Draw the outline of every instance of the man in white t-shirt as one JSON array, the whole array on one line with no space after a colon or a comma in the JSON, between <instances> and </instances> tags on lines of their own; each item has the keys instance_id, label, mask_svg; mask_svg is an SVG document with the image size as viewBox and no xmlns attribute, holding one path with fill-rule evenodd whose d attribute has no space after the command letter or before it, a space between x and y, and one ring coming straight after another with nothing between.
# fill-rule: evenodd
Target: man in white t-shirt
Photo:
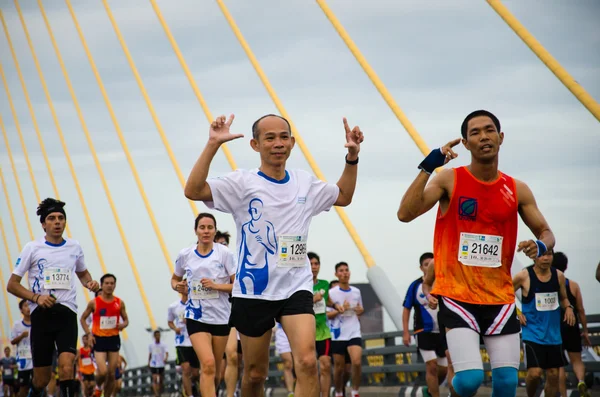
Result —
<instances>
[{"instance_id":1,"label":"man in white t-shirt","mask_svg":"<svg viewBox=\"0 0 600 397\"><path fill-rule=\"evenodd\" d=\"M149 348L148 365L151 371L152 381L152 387L155 397L159 397L163 391L165 364L168 359L168 355L167 346L161 342L161 330L155 330L153 334L154 338L153 342L149 344Z\"/></svg>"},{"instance_id":2,"label":"man in white t-shirt","mask_svg":"<svg viewBox=\"0 0 600 397\"><path fill-rule=\"evenodd\" d=\"M358 397L362 371L361 359L362 355L362 338L359 318L364 312L361 291L357 288L349 285L350 271L347 262L341 262L335 265L335 274L340 284L329 291L329 297L335 303L337 308L329 314L332 315L337 312L337 316L333 318L338 321L339 332L332 333L332 339L331 348L334 360L334 373L335 397L343 396L344 374L345 366L350 360L351 368L352 397Z\"/></svg>"},{"instance_id":3,"label":"man in white t-shirt","mask_svg":"<svg viewBox=\"0 0 600 397\"><path fill-rule=\"evenodd\" d=\"M351 203L356 184L358 157L363 135L358 127L350 128L344 118L347 154L345 168L337 184L326 183L301 170L286 170L286 162L295 144L288 121L280 116L266 115L257 120L252 127L251 147L260 154L261 162L260 168L252 170L239 170L218 178L207 179L211 161L222 144L243 136L229 133L233 115L228 120L222 115L211 124L208 142L193 169L185 187L185 194L188 199L206 202L207 206L233 215L237 229L238 267L234 286L230 324L239 331L245 359L242 394L246 396L261 396L268 371L268 355L272 329L276 320L281 323L292 345L297 378L296 396L319 396L319 386L315 347L315 323L313 306L312 279L306 247L309 227L313 217L335 205L346 206Z\"/></svg>"},{"instance_id":4,"label":"man in white t-shirt","mask_svg":"<svg viewBox=\"0 0 600 397\"><path fill-rule=\"evenodd\" d=\"M8 282L7 291L18 297L30 301L31 319L31 340L33 368L33 379L30 397L39 397L50 381L54 353L58 351L58 375L60 383L61 397L74 397L78 383L74 378L74 366L78 340L76 276L85 287L94 292L100 288L98 282L93 280L85 264L82 248L76 240L63 238L66 222L65 203L48 197L41 202L37 210L45 236L26 244L18 258L15 269ZM28 272L30 291L21 284L22 277Z\"/></svg>"},{"instance_id":5,"label":"man in white t-shirt","mask_svg":"<svg viewBox=\"0 0 600 397\"><path fill-rule=\"evenodd\" d=\"M15 323L11 331L11 345L17 345L18 378L18 384L19 388L18 397L24 397L28 394L31 383L33 372L33 365L30 339L31 321L29 303L26 299L19 302L19 308L23 316L23 318Z\"/></svg>"}]
</instances>

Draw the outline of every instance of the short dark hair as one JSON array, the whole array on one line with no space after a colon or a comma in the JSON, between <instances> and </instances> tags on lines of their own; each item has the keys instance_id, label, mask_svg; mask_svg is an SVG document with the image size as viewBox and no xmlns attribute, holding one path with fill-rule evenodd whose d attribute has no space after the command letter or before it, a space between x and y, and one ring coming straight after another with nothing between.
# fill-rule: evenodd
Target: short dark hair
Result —
<instances>
[{"instance_id":1,"label":"short dark hair","mask_svg":"<svg viewBox=\"0 0 600 397\"><path fill-rule=\"evenodd\" d=\"M195 222L194 230L196 230L198 227L199 221L203 218L209 218L213 220L215 229L217 228L217 223L216 219L212 214L208 213L201 213L196 217Z\"/></svg>"},{"instance_id":2,"label":"short dark hair","mask_svg":"<svg viewBox=\"0 0 600 397\"><path fill-rule=\"evenodd\" d=\"M20 310L22 310L25 303L28 303L28 301L24 299L20 301L19 302L18 306Z\"/></svg>"},{"instance_id":3,"label":"short dark hair","mask_svg":"<svg viewBox=\"0 0 600 397\"><path fill-rule=\"evenodd\" d=\"M224 238L227 244L229 245L230 241L230 234L227 232L225 232L217 231L214 240L216 241L222 238ZM216 221L215 224L216 226ZM197 226L196 227L197 229Z\"/></svg>"},{"instance_id":4,"label":"short dark hair","mask_svg":"<svg viewBox=\"0 0 600 397\"><path fill-rule=\"evenodd\" d=\"M116 276L110 273L106 273L108 274L103 275L100 280L100 285L102 285L105 279L108 278L113 278L116 284L117 279Z\"/></svg>"},{"instance_id":5,"label":"short dark hair","mask_svg":"<svg viewBox=\"0 0 600 397\"><path fill-rule=\"evenodd\" d=\"M339 284L339 280L335 279L335 280L330 281L329 285L329 289L333 288L334 284Z\"/></svg>"},{"instance_id":6,"label":"short dark hair","mask_svg":"<svg viewBox=\"0 0 600 397\"><path fill-rule=\"evenodd\" d=\"M342 262L337 263L335 266L335 272L337 272L338 268L342 266L345 266L349 268L349 265L347 263L342 261Z\"/></svg>"},{"instance_id":7,"label":"short dark hair","mask_svg":"<svg viewBox=\"0 0 600 397\"><path fill-rule=\"evenodd\" d=\"M316 259L320 265L320 259L319 255L313 252L308 252L307 255L309 259L309 260Z\"/></svg>"},{"instance_id":8,"label":"short dark hair","mask_svg":"<svg viewBox=\"0 0 600 397\"><path fill-rule=\"evenodd\" d=\"M461 126L461 135L466 140L468 131L467 130L469 121L475 117L486 116L490 118L494 124L498 132L501 132L501 127L499 119L495 115L490 112L486 110L476 110L467 115L463 122Z\"/></svg>"},{"instance_id":9,"label":"short dark hair","mask_svg":"<svg viewBox=\"0 0 600 397\"><path fill-rule=\"evenodd\" d=\"M156 335L158 333L160 336L161 332L159 329L155 329L157 330L154 330L153 334Z\"/></svg>"},{"instance_id":10,"label":"short dark hair","mask_svg":"<svg viewBox=\"0 0 600 397\"><path fill-rule=\"evenodd\" d=\"M564 273L567 269L568 265L568 257L562 252L555 252L553 256L552 266L558 270L559 270Z\"/></svg>"},{"instance_id":11,"label":"short dark hair","mask_svg":"<svg viewBox=\"0 0 600 397\"><path fill-rule=\"evenodd\" d=\"M426 252L422 254L419 259L420 266L422 266L424 261L427 259L433 259L434 257L433 253L429 252Z\"/></svg>"},{"instance_id":12,"label":"short dark hair","mask_svg":"<svg viewBox=\"0 0 600 397\"><path fill-rule=\"evenodd\" d=\"M47 198L40 202L37 208L36 214L40 217L40 223L44 223L47 216L51 213L55 212L59 212L63 214L66 220L66 214L64 208L66 203L56 199L52 198Z\"/></svg>"},{"instance_id":13,"label":"short dark hair","mask_svg":"<svg viewBox=\"0 0 600 397\"><path fill-rule=\"evenodd\" d=\"M259 128L259 124L264 118L271 117L276 117L281 119L285 121L288 127L288 131L291 135L291 126L288 120L285 118L279 115L272 114L268 114L261 117L254 122L252 126L252 131L253 139L254 139L258 140L260 131Z\"/></svg>"}]
</instances>

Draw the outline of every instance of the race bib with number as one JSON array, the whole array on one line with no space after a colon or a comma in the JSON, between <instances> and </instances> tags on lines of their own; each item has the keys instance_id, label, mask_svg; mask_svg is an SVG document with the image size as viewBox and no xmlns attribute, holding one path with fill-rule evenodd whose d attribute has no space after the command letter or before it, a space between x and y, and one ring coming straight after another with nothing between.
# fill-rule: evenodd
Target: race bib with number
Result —
<instances>
[{"instance_id":1,"label":"race bib with number","mask_svg":"<svg viewBox=\"0 0 600 397\"><path fill-rule=\"evenodd\" d=\"M68 270L60 268L45 268L44 271L44 289L71 289L71 272Z\"/></svg>"},{"instance_id":2,"label":"race bib with number","mask_svg":"<svg viewBox=\"0 0 600 397\"><path fill-rule=\"evenodd\" d=\"M190 297L195 300L217 299L219 296L219 292L210 288L203 287L199 280L192 280L191 283L190 293Z\"/></svg>"},{"instance_id":3,"label":"race bib with number","mask_svg":"<svg viewBox=\"0 0 600 397\"><path fill-rule=\"evenodd\" d=\"M535 295L536 303L536 307L537 311L552 311L559 308L558 292L551 292L549 293L536 293Z\"/></svg>"},{"instance_id":4,"label":"race bib with number","mask_svg":"<svg viewBox=\"0 0 600 397\"><path fill-rule=\"evenodd\" d=\"M84 366L88 366L92 365L92 359L89 357L85 357L87 358L82 358L82 365Z\"/></svg>"},{"instance_id":5,"label":"race bib with number","mask_svg":"<svg viewBox=\"0 0 600 397\"><path fill-rule=\"evenodd\" d=\"M13 375L13 370L11 369L5 369L4 371L4 375L8 377Z\"/></svg>"},{"instance_id":6,"label":"race bib with number","mask_svg":"<svg viewBox=\"0 0 600 397\"><path fill-rule=\"evenodd\" d=\"M302 267L307 266L307 248L306 243L307 241L306 236L280 235L278 238L278 252L277 267Z\"/></svg>"},{"instance_id":7,"label":"race bib with number","mask_svg":"<svg viewBox=\"0 0 600 397\"><path fill-rule=\"evenodd\" d=\"M501 267L502 251L502 245L503 237L490 235L465 233L463 231L460 235L458 255L458 259L463 265L492 268Z\"/></svg>"},{"instance_id":8,"label":"race bib with number","mask_svg":"<svg viewBox=\"0 0 600 397\"><path fill-rule=\"evenodd\" d=\"M351 307L346 309L345 309L343 313L341 315L344 317L350 317L355 315L355 312L353 307Z\"/></svg>"},{"instance_id":9,"label":"race bib with number","mask_svg":"<svg viewBox=\"0 0 600 397\"><path fill-rule=\"evenodd\" d=\"M117 327L117 320L118 320L117 316L101 316L100 319L100 329L113 329Z\"/></svg>"},{"instance_id":10,"label":"race bib with number","mask_svg":"<svg viewBox=\"0 0 600 397\"><path fill-rule=\"evenodd\" d=\"M17 349L17 354L20 360L21 359L31 359L32 357L31 353L31 349L29 345L22 345L24 346L19 346Z\"/></svg>"},{"instance_id":11,"label":"race bib with number","mask_svg":"<svg viewBox=\"0 0 600 397\"><path fill-rule=\"evenodd\" d=\"M321 300L315 303L314 302L313 309L315 314L322 314L326 313L326 304L324 299L321 299Z\"/></svg>"}]
</instances>

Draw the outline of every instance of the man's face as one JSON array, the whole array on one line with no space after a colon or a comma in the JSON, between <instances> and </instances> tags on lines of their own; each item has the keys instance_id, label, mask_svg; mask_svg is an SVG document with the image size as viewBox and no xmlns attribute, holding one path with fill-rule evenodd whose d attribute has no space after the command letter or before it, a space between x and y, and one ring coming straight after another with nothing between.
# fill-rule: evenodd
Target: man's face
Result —
<instances>
[{"instance_id":1,"label":"man's face","mask_svg":"<svg viewBox=\"0 0 600 397\"><path fill-rule=\"evenodd\" d=\"M62 236L64 232L66 224L66 218L62 213L58 212L53 212L48 215L42 224L42 228L43 227L47 235L54 238L58 238Z\"/></svg>"},{"instance_id":2,"label":"man's face","mask_svg":"<svg viewBox=\"0 0 600 397\"><path fill-rule=\"evenodd\" d=\"M260 153L261 161L266 164L273 166L277 166L284 165L289 157L295 144L295 139L291 134L285 121L279 117L271 116L261 120L258 125L259 133L257 139L251 139L251 145L254 150Z\"/></svg>"},{"instance_id":3,"label":"man's face","mask_svg":"<svg viewBox=\"0 0 600 397\"><path fill-rule=\"evenodd\" d=\"M160 332L156 331L154 334L154 337L156 342L160 342L160 338L161 336Z\"/></svg>"},{"instance_id":4,"label":"man's face","mask_svg":"<svg viewBox=\"0 0 600 397\"><path fill-rule=\"evenodd\" d=\"M84 335L82 338L82 342L84 346L84 347L88 347L89 343L89 339L87 335Z\"/></svg>"},{"instance_id":5,"label":"man's face","mask_svg":"<svg viewBox=\"0 0 600 397\"><path fill-rule=\"evenodd\" d=\"M348 283L350 278L350 273L349 269L347 265L343 265L339 266L335 273L335 275L341 283Z\"/></svg>"},{"instance_id":6,"label":"man's face","mask_svg":"<svg viewBox=\"0 0 600 397\"><path fill-rule=\"evenodd\" d=\"M106 294L111 295L114 291L116 287L116 280L112 277L106 277L102 282L101 288Z\"/></svg>"},{"instance_id":7,"label":"man's face","mask_svg":"<svg viewBox=\"0 0 600 397\"><path fill-rule=\"evenodd\" d=\"M313 277L317 277L319 273L320 269L320 263L318 259L316 258L312 258L311 260L310 258L311 269L313 276Z\"/></svg>"},{"instance_id":8,"label":"man's face","mask_svg":"<svg viewBox=\"0 0 600 397\"><path fill-rule=\"evenodd\" d=\"M10 357L11 349L8 347L7 346L4 350L4 352L6 357Z\"/></svg>"},{"instance_id":9,"label":"man's face","mask_svg":"<svg viewBox=\"0 0 600 397\"><path fill-rule=\"evenodd\" d=\"M539 257L534 260L534 263L542 269L546 270L550 268L552 264L553 256L553 251L549 249L546 253Z\"/></svg>"},{"instance_id":10,"label":"man's face","mask_svg":"<svg viewBox=\"0 0 600 397\"><path fill-rule=\"evenodd\" d=\"M428 259L424 259L420 267L424 275L428 274L427 273L427 270L431 263L432 265L433 261L433 258L426 258Z\"/></svg>"},{"instance_id":11,"label":"man's face","mask_svg":"<svg viewBox=\"0 0 600 397\"><path fill-rule=\"evenodd\" d=\"M504 137L503 133L498 131L494 123L490 117L486 116L477 116L468 121L466 139L461 140L466 149L470 151L473 157L479 160L488 161L495 159L497 156Z\"/></svg>"},{"instance_id":12,"label":"man's face","mask_svg":"<svg viewBox=\"0 0 600 397\"><path fill-rule=\"evenodd\" d=\"M29 302L25 301L22 305L20 310L23 316L28 316L30 315L30 311Z\"/></svg>"}]
</instances>

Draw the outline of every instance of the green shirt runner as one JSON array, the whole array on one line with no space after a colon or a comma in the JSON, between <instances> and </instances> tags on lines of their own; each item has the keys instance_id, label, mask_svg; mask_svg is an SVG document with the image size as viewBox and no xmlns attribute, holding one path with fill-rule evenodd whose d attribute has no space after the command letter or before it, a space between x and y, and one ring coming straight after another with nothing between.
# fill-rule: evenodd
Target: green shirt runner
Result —
<instances>
[{"instance_id":1,"label":"green shirt runner","mask_svg":"<svg viewBox=\"0 0 600 397\"><path fill-rule=\"evenodd\" d=\"M317 283L313 285L313 294L322 293L323 299L315 303L314 302L314 306L316 325L316 341L320 341L330 339L331 335L329 327L327 323L327 318L326 311L327 303L329 295L329 282L325 280L321 280L317 279Z\"/></svg>"}]
</instances>

